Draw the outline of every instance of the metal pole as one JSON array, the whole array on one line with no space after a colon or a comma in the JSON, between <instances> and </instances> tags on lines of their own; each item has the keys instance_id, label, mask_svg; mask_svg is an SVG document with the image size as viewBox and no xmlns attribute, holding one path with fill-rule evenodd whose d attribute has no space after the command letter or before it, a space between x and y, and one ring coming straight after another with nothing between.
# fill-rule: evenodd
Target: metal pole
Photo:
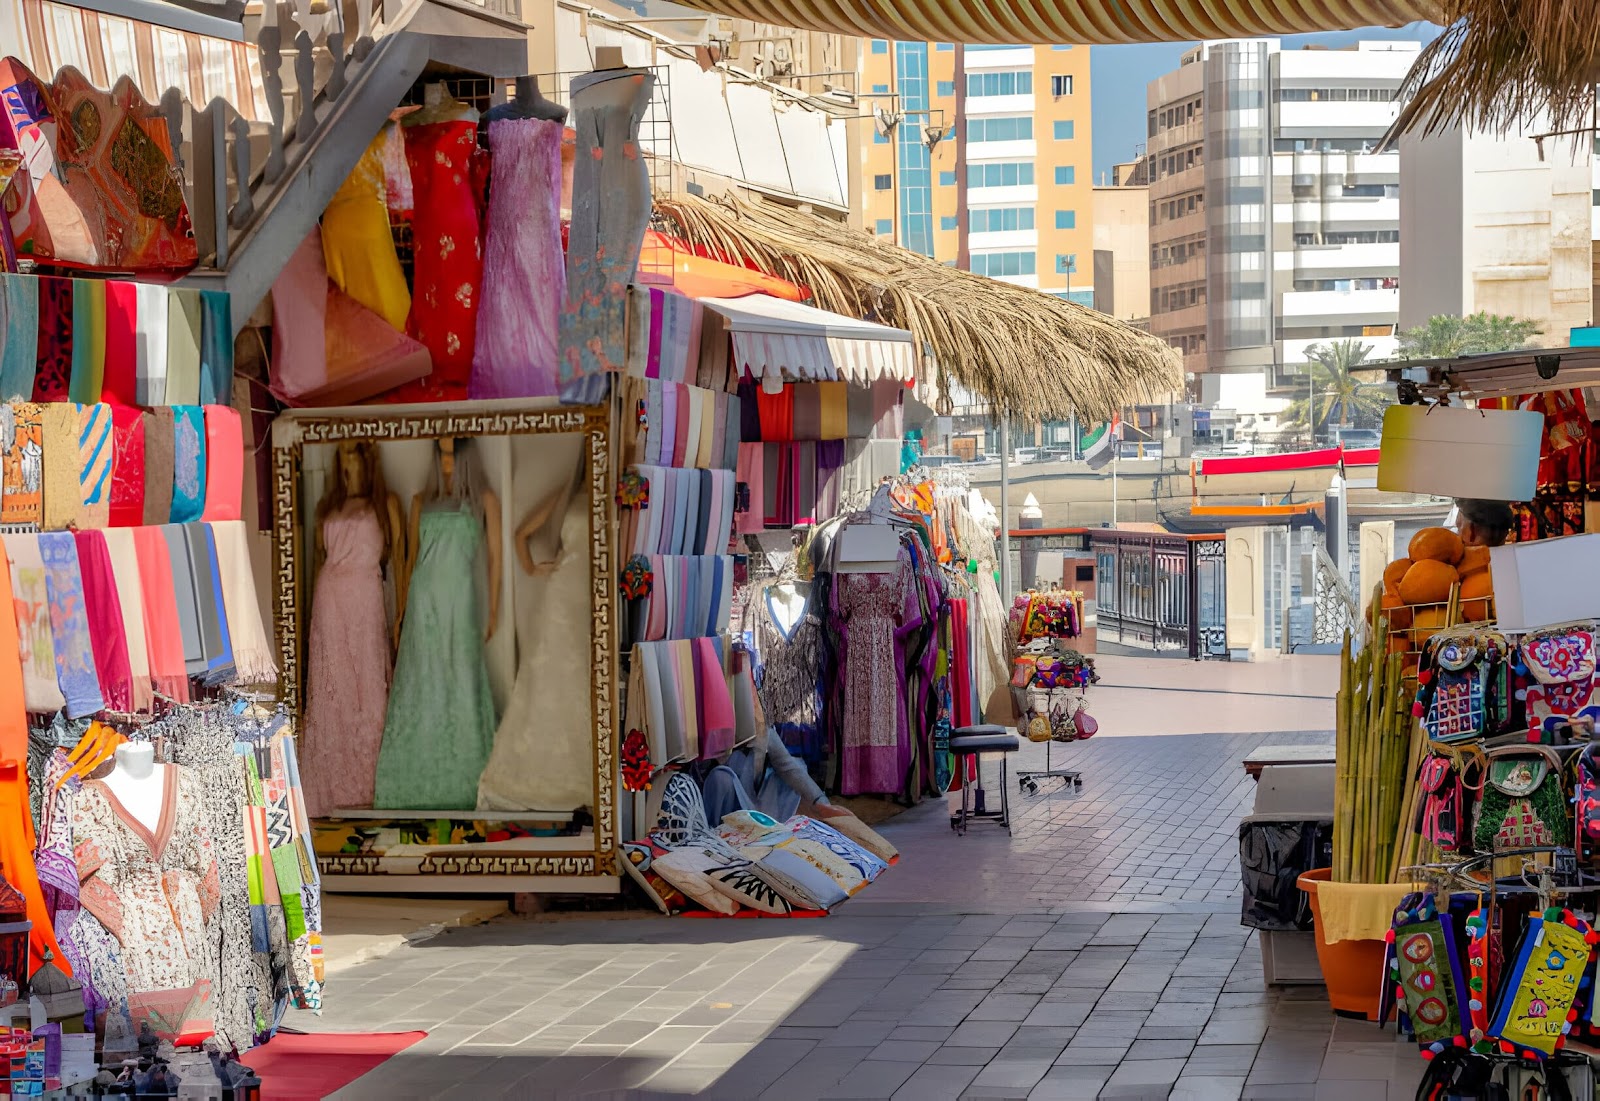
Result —
<instances>
[{"instance_id":1,"label":"metal pole","mask_svg":"<svg viewBox=\"0 0 1600 1101\"><path fill-rule=\"evenodd\" d=\"M1010 476L1009 472L1010 438L1009 412L1001 414L1000 425L1000 486L1001 558L1000 562L1001 580L1001 593L1004 607L1009 608L1013 597L1008 510Z\"/></svg>"},{"instance_id":2,"label":"metal pole","mask_svg":"<svg viewBox=\"0 0 1600 1101\"><path fill-rule=\"evenodd\" d=\"M1120 462L1120 441L1114 434L1111 441L1113 452L1112 492L1113 491L1111 528L1116 529L1118 522L1118 470ZM1108 432L1112 430L1108 428Z\"/></svg>"}]
</instances>

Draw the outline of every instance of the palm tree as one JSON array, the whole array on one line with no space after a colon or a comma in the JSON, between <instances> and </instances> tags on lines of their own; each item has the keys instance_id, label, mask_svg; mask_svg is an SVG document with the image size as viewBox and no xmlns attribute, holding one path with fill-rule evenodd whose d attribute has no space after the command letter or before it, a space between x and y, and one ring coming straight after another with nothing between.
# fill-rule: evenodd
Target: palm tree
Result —
<instances>
[{"instance_id":1,"label":"palm tree","mask_svg":"<svg viewBox=\"0 0 1600 1101\"><path fill-rule=\"evenodd\" d=\"M1309 426L1313 441L1333 423L1343 427L1374 427L1381 424L1384 410L1394 400L1392 391L1384 385L1364 381L1357 376L1373 347L1354 340L1345 340L1326 345L1311 345L1305 351L1310 379L1308 396L1292 403L1279 418L1281 424Z\"/></svg>"},{"instance_id":2,"label":"palm tree","mask_svg":"<svg viewBox=\"0 0 1600 1101\"><path fill-rule=\"evenodd\" d=\"M1531 338L1541 333L1535 321L1481 312L1469 316L1435 315L1425 324L1399 333L1397 358L1404 360L1452 358L1463 355L1515 350L1526 346Z\"/></svg>"}]
</instances>

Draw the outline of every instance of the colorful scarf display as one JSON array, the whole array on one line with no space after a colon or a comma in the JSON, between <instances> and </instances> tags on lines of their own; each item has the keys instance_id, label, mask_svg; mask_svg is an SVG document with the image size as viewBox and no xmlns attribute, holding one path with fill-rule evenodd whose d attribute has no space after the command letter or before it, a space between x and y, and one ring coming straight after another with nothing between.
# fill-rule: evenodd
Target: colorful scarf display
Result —
<instances>
[{"instance_id":1,"label":"colorful scarf display","mask_svg":"<svg viewBox=\"0 0 1600 1101\"><path fill-rule=\"evenodd\" d=\"M144 598L137 551L133 530L129 528L110 528L103 533L112 570L121 617L130 673L132 707L133 711L147 711L153 702L148 637L144 612Z\"/></svg>"},{"instance_id":2,"label":"colorful scarf display","mask_svg":"<svg viewBox=\"0 0 1600 1101\"><path fill-rule=\"evenodd\" d=\"M166 401L174 406L199 404L201 355L201 301L199 292L173 288L168 296Z\"/></svg>"},{"instance_id":3,"label":"colorful scarf display","mask_svg":"<svg viewBox=\"0 0 1600 1101\"><path fill-rule=\"evenodd\" d=\"M169 289L161 284L136 284L137 308L136 376L137 380L137 403L146 406L164 405L167 401Z\"/></svg>"},{"instance_id":4,"label":"colorful scarf display","mask_svg":"<svg viewBox=\"0 0 1600 1101\"><path fill-rule=\"evenodd\" d=\"M81 405L91 405L100 402L104 387L106 332L106 284L101 280L73 279L72 298L73 337L68 399Z\"/></svg>"},{"instance_id":5,"label":"colorful scarf display","mask_svg":"<svg viewBox=\"0 0 1600 1101\"><path fill-rule=\"evenodd\" d=\"M16 401L0 407L0 524L40 524L43 519L43 496L44 486L42 405L27 401Z\"/></svg>"},{"instance_id":6,"label":"colorful scarf display","mask_svg":"<svg viewBox=\"0 0 1600 1101\"><path fill-rule=\"evenodd\" d=\"M230 682L234 674L231 641L215 547L209 526L202 524L184 525L188 547L207 665L205 683L212 686Z\"/></svg>"},{"instance_id":7,"label":"colorful scarf display","mask_svg":"<svg viewBox=\"0 0 1600 1101\"><path fill-rule=\"evenodd\" d=\"M132 710L134 698L131 667L122 610L107 542L101 530L74 532L84 601L96 669L102 697L109 709L125 712Z\"/></svg>"},{"instance_id":8,"label":"colorful scarf display","mask_svg":"<svg viewBox=\"0 0 1600 1101\"><path fill-rule=\"evenodd\" d=\"M42 528L56 532L78 525L82 506L82 492L78 462L67 460L43 462ZM80 423L79 407L67 402L48 402L41 407L41 434L43 454L73 457L79 455Z\"/></svg>"},{"instance_id":9,"label":"colorful scarf display","mask_svg":"<svg viewBox=\"0 0 1600 1101\"><path fill-rule=\"evenodd\" d=\"M38 535L39 550L45 570L59 686L65 701L65 713L73 719L92 714L105 708L95 662L76 545L73 535L65 532L49 532Z\"/></svg>"},{"instance_id":10,"label":"colorful scarf display","mask_svg":"<svg viewBox=\"0 0 1600 1101\"><path fill-rule=\"evenodd\" d=\"M36 338L36 369L33 398L37 402L63 402L67 400L73 360L73 311L72 294L74 279L41 275L38 279L38 324Z\"/></svg>"},{"instance_id":11,"label":"colorful scarf display","mask_svg":"<svg viewBox=\"0 0 1600 1101\"><path fill-rule=\"evenodd\" d=\"M191 677L204 677L208 667L208 662L198 603L198 590L190 556L190 545L183 525L167 524L159 529L166 543L171 574L172 587L180 625L186 673Z\"/></svg>"},{"instance_id":12,"label":"colorful scarf display","mask_svg":"<svg viewBox=\"0 0 1600 1101\"><path fill-rule=\"evenodd\" d=\"M147 418L139 409L128 406L112 406L114 441L114 462L110 502L110 527L132 527L144 524L145 490L145 425Z\"/></svg>"},{"instance_id":13,"label":"colorful scarf display","mask_svg":"<svg viewBox=\"0 0 1600 1101\"><path fill-rule=\"evenodd\" d=\"M200 349L198 403L205 405L226 405L231 402L234 367L234 350L231 323L231 298L227 292L200 291Z\"/></svg>"},{"instance_id":14,"label":"colorful scarf display","mask_svg":"<svg viewBox=\"0 0 1600 1101\"><path fill-rule=\"evenodd\" d=\"M162 525L170 522L174 490L174 476L175 417L172 407L162 406L149 411L145 425L145 482L143 520L144 525Z\"/></svg>"},{"instance_id":15,"label":"colorful scarf display","mask_svg":"<svg viewBox=\"0 0 1600 1101\"><path fill-rule=\"evenodd\" d=\"M211 404L204 407L206 471L203 514L201 518L206 521L231 521L241 519L244 451L241 419L237 411L227 405Z\"/></svg>"},{"instance_id":16,"label":"colorful scarf display","mask_svg":"<svg viewBox=\"0 0 1600 1101\"><path fill-rule=\"evenodd\" d=\"M251 571L247 529L242 519L209 524L216 557L233 663L236 668L238 682L242 684L264 684L276 681L278 673L262 618Z\"/></svg>"},{"instance_id":17,"label":"colorful scarf display","mask_svg":"<svg viewBox=\"0 0 1600 1101\"><path fill-rule=\"evenodd\" d=\"M137 557L147 651L153 690L180 703L189 700L183 629L174 589L174 575L167 541L162 528L156 525L130 529Z\"/></svg>"},{"instance_id":18,"label":"colorful scarf display","mask_svg":"<svg viewBox=\"0 0 1600 1101\"><path fill-rule=\"evenodd\" d=\"M0 272L0 298L4 304L3 344L0 348L0 401L29 400L34 393L37 356L39 297L39 284L36 278Z\"/></svg>"},{"instance_id":19,"label":"colorful scarf display","mask_svg":"<svg viewBox=\"0 0 1600 1101\"><path fill-rule=\"evenodd\" d=\"M172 506L170 516L170 523L181 524L199 520L203 514L206 488L206 466L204 412L199 405L172 405L174 422Z\"/></svg>"},{"instance_id":20,"label":"colorful scarf display","mask_svg":"<svg viewBox=\"0 0 1600 1101\"><path fill-rule=\"evenodd\" d=\"M21 653L24 700L28 711L47 714L59 711L66 704L59 685L50 613L50 601L45 568L36 534L8 534L3 536L5 553L10 565L11 594L13 599Z\"/></svg>"},{"instance_id":21,"label":"colorful scarf display","mask_svg":"<svg viewBox=\"0 0 1600 1101\"><path fill-rule=\"evenodd\" d=\"M78 423L79 479L81 502L77 526L81 528L103 528L109 525L115 450L113 409L108 403L78 405Z\"/></svg>"},{"instance_id":22,"label":"colorful scarf display","mask_svg":"<svg viewBox=\"0 0 1600 1101\"><path fill-rule=\"evenodd\" d=\"M135 405L139 399L138 351L138 314L139 288L137 284L123 281L111 281L104 284L105 305L104 381L103 399L117 405Z\"/></svg>"}]
</instances>

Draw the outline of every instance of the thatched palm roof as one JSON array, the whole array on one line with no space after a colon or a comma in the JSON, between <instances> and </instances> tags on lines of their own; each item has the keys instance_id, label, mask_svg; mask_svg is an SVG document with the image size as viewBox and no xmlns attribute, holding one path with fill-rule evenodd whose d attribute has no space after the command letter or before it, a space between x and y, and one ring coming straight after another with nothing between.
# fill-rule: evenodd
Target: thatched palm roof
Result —
<instances>
[{"instance_id":1,"label":"thatched palm roof","mask_svg":"<svg viewBox=\"0 0 1600 1101\"><path fill-rule=\"evenodd\" d=\"M1073 414L1091 421L1106 420L1126 405L1158 401L1183 386L1180 354L1162 341L1103 314L1049 295L958 270L843 225L793 208L729 196L715 202L692 196L674 196L654 204L684 240L720 259L749 266L809 288L820 308L909 330L934 356L936 393L946 395L952 381L1003 411L1028 421L1065 418Z\"/></svg>"}]
</instances>

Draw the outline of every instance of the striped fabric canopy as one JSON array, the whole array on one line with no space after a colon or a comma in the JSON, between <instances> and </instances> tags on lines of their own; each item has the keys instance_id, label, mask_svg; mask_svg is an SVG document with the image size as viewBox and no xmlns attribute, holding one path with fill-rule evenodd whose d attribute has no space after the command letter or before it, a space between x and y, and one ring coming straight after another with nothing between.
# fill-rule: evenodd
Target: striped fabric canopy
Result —
<instances>
[{"instance_id":1,"label":"striped fabric canopy","mask_svg":"<svg viewBox=\"0 0 1600 1101\"><path fill-rule=\"evenodd\" d=\"M1438 15L1430 0L680 0L690 6L734 17L805 30L901 40L955 41L971 44L1027 44L1046 43L1113 44L1231 38L1402 25Z\"/></svg>"}]
</instances>

